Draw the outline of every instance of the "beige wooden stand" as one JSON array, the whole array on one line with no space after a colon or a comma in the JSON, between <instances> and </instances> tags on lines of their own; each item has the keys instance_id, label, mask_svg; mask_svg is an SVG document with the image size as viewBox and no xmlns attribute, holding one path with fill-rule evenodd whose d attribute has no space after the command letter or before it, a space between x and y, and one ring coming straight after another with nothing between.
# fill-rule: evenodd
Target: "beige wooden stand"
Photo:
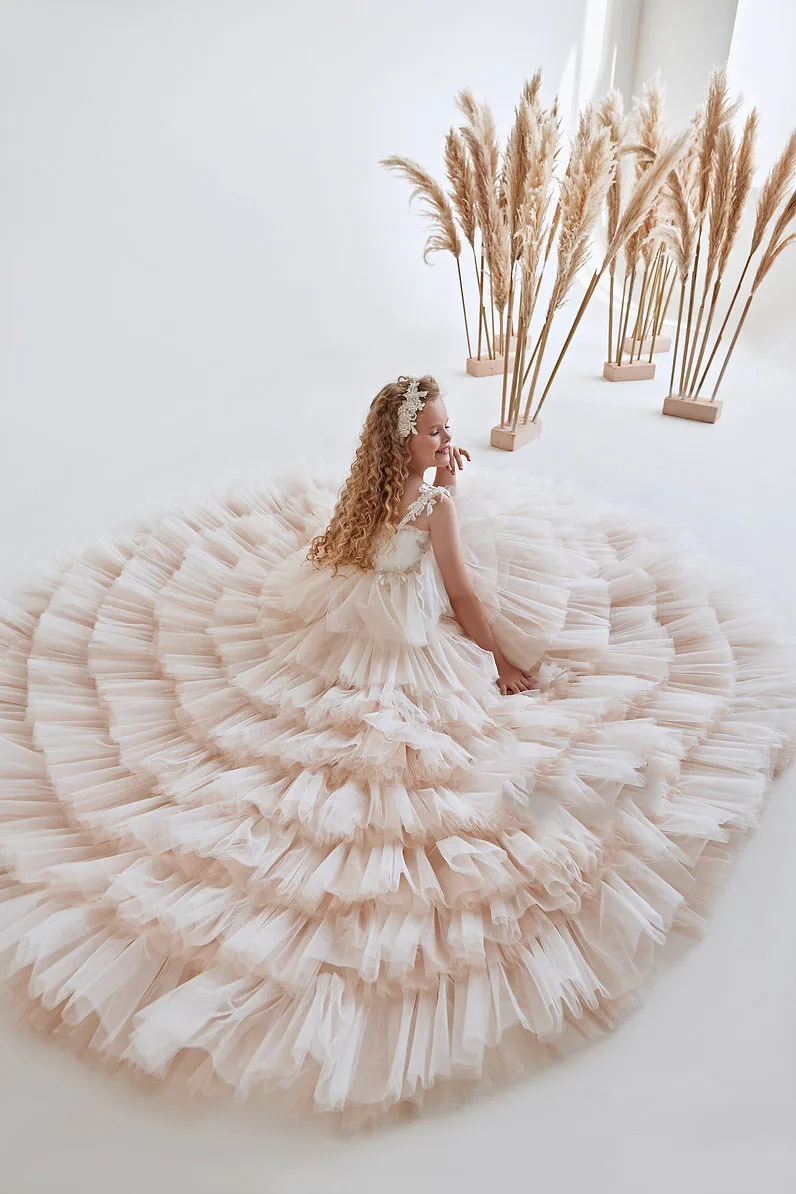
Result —
<instances>
[{"instance_id":1,"label":"beige wooden stand","mask_svg":"<svg viewBox=\"0 0 796 1194\"><path fill-rule=\"evenodd\" d=\"M496 425L491 429L490 440L491 446L508 451L513 451L536 439L541 435L542 427L541 421L534 422L530 420L526 423L518 422L516 430L512 432L511 425Z\"/></svg>"},{"instance_id":2,"label":"beige wooden stand","mask_svg":"<svg viewBox=\"0 0 796 1194\"><path fill-rule=\"evenodd\" d=\"M658 335L655 340L654 353L664 353L670 351L671 347L671 337L664 335ZM626 336L623 342L623 353L630 353L632 349L635 357L639 352L639 346L638 341L634 342L630 336ZM641 357L648 357L652 344L652 338L648 337L641 343Z\"/></svg>"},{"instance_id":3,"label":"beige wooden stand","mask_svg":"<svg viewBox=\"0 0 796 1194\"><path fill-rule=\"evenodd\" d=\"M721 401L713 401L702 399L689 399L672 396L667 396L664 401L662 413L666 415L710 423L715 423L721 413L722 405Z\"/></svg>"},{"instance_id":4,"label":"beige wooden stand","mask_svg":"<svg viewBox=\"0 0 796 1194\"><path fill-rule=\"evenodd\" d=\"M467 358L466 367L467 374L476 377L493 376L497 374L502 374L504 370L504 356L499 356L494 359L489 359L487 356L480 359L474 358ZM513 354L509 355L509 370L513 365Z\"/></svg>"},{"instance_id":5,"label":"beige wooden stand","mask_svg":"<svg viewBox=\"0 0 796 1194\"><path fill-rule=\"evenodd\" d=\"M512 332L509 343L509 349L512 354L516 351L517 343L517 335ZM503 340L499 335L496 340L496 351L502 354L503 348Z\"/></svg>"},{"instance_id":6,"label":"beige wooden stand","mask_svg":"<svg viewBox=\"0 0 796 1194\"><path fill-rule=\"evenodd\" d=\"M655 377L656 366L654 362L653 363L642 361L619 365L605 361L603 372L604 378L612 382L643 380L649 380Z\"/></svg>"}]
</instances>

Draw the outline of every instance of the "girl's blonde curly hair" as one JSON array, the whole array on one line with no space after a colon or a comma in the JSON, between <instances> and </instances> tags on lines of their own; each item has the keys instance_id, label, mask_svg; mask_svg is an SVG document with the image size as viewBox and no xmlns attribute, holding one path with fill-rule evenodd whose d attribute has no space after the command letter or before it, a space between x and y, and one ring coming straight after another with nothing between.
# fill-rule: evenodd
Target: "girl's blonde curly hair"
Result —
<instances>
[{"instance_id":1,"label":"girl's blonde curly hair","mask_svg":"<svg viewBox=\"0 0 796 1194\"><path fill-rule=\"evenodd\" d=\"M324 532L312 540L306 558L318 567L332 566L335 574L341 565L350 565L366 571L372 566L371 558L377 536L385 525L396 525L405 484L409 474L409 436L401 442L397 432L397 413L412 377L402 376L383 387L371 402L350 473L339 494L332 517ZM427 393L426 404L440 395L440 388L433 377L427 375L418 379L420 390Z\"/></svg>"}]
</instances>

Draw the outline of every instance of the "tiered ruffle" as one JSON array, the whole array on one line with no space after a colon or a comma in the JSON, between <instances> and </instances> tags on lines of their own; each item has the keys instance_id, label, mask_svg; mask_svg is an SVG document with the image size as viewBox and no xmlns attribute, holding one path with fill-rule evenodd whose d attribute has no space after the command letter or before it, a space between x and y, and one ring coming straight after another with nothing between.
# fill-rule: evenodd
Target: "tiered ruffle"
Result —
<instances>
[{"instance_id":1,"label":"tiered ruffle","mask_svg":"<svg viewBox=\"0 0 796 1194\"><path fill-rule=\"evenodd\" d=\"M758 822L771 776L788 761L796 727L796 688L791 663L765 611L671 532L593 504L551 483L472 471L462 479L456 507L473 580L508 657L538 675L538 691L501 697L493 657L467 638L453 618L431 551L403 583L378 584L374 573L314 571L305 558L307 544L332 513L338 482L296 472L259 486L239 487L193 511L165 510L22 592L0 610L0 957L8 986L35 1025L68 1036L95 1056L199 1092L277 1093L289 1104L369 1116L422 1099L430 1088L490 1078L513 1068L526 1040L557 1051L567 1039L597 1037L633 1006L671 929L696 937L745 833Z\"/></svg>"}]
</instances>

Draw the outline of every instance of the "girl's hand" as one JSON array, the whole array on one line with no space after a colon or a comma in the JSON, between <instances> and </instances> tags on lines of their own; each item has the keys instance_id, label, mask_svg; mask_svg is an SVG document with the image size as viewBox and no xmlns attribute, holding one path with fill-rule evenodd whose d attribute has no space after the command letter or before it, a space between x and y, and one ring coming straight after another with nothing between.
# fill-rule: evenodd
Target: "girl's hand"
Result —
<instances>
[{"instance_id":1,"label":"girl's hand","mask_svg":"<svg viewBox=\"0 0 796 1194\"><path fill-rule=\"evenodd\" d=\"M447 446L448 459L446 465L438 465L438 473L445 472L455 477L456 468L463 469L463 457L470 461L470 455L468 451L457 447L452 443Z\"/></svg>"},{"instance_id":2,"label":"girl's hand","mask_svg":"<svg viewBox=\"0 0 796 1194\"><path fill-rule=\"evenodd\" d=\"M497 683L502 694L506 695L531 690L535 687L531 674L516 667L503 659L498 665L498 674Z\"/></svg>"}]
</instances>

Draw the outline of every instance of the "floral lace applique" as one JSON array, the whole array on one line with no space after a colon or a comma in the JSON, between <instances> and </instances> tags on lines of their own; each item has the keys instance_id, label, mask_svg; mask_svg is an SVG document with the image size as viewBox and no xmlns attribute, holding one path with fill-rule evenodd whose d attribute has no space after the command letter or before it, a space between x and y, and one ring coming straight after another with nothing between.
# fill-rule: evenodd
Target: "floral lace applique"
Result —
<instances>
[{"instance_id":1,"label":"floral lace applique","mask_svg":"<svg viewBox=\"0 0 796 1194\"><path fill-rule=\"evenodd\" d=\"M431 545L429 532L423 531L424 538L417 541L417 550L420 554L413 564L402 568L377 568L376 571L379 585L386 585L394 581L399 583L406 582L410 575L419 573L422 565L423 557Z\"/></svg>"},{"instance_id":2,"label":"floral lace applique","mask_svg":"<svg viewBox=\"0 0 796 1194\"><path fill-rule=\"evenodd\" d=\"M420 494L411 504L396 528L400 529L422 513L430 514L438 497L447 492L446 488L442 486L433 486L421 481Z\"/></svg>"},{"instance_id":3,"label":"floral lace applique","mask_svg":"<svg viewBox=\"0 0 796 1194\"><path fill-rule=\"evenodd\" d=\"M405 583L410 575L415 575L420 572L424 556L431 546L430 531L409 524L422 513L430 513L441 494L446 492L445 487L429 485L423 482L418 496L411 504L391 535L384 541L375 558L375 570L380 585L386 585L394 582ZM409 563L400 563L402 543L398 538L405 539L404 532L413 532L407 545L410 556ZM379 566L378 560L383 550L398 556L399 562L391 566Z\"/></svg>"}]
</instances>

